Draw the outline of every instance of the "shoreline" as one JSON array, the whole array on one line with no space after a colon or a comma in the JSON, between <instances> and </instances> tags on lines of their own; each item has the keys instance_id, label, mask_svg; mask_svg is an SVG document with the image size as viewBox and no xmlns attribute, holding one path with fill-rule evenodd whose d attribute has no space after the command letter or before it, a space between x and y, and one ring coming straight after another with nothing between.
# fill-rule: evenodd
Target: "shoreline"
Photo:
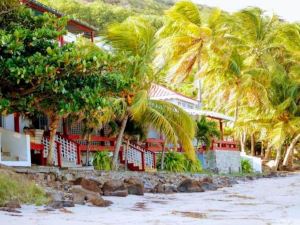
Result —
<instances>
[{"instance_id":1,"label":"shoreline","mask_svg":"<svg viewBox=\"0 0 300 225\"><path fill-rule=\"evenodd\" d=\"M288 224L297 225L300 220L298 213L299 207L297 203L300 195L296 195L299 185L300 178L299 173L273 179L259 179L248 182L242 181L232 187L221 188L214 192L192 193L156 194L158 193L151 194L147 193L143 196L139 196L131 195L125 198L115 197L110 196L105 198L115 203L109 207L100 208L90 205L75 205L75 207L69 208L52 209L44 206L23 205L19 213L0 212L0 219L7 222L3 224L17 225L21 223L25 225L33 224L48 225L57 223L69 225L100 224L109 225L122 224L126 225L133 224L150 225L159 224L163 225L180 224L200 224L207 225L212 224L216 225L239 224L247 225L258 224ZM260 209L264 206L264 210Z\"/></svg>"},{"instance_id":2,"label":"shoreline","mask_svg":"<svg viewBox=\"0 0 300 225\"><path fill-rule=\"evenodd\" d=\"M107 207L114 204L109 197L125 198L132 195L141 196L148 193L170 195L180 193L194 193L212 191L216 191L225 187L231 187L237 184L262 178L266 178L283 177L288 176L292 172L282 172L258 174L225 174L187 173L175 173L162 171L154 172L111 171L98 171L91 168L83 168L61 169L49 167L16 168L0 167L3 171L8 170L19 175L25 179L33 182L44 190L48 199L48 203L44 206L49 210L73 207L76 205L86 205L102 207ZM0 211L19 212L20 205L18 201L9 201L5 206L0 208Z\"/></svg>"}]
</instances>

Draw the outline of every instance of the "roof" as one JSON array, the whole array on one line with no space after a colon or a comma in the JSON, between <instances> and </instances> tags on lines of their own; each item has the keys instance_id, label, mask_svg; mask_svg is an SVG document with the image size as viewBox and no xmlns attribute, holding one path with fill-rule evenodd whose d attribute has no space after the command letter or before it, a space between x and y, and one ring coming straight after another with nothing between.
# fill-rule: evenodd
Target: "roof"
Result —
<instances>
[{"instance_id":1,"label":"roof","mask_svg":"<svg viewBox=\"0 0 300 225\"><path fill-rule=\"evenodd\" d=\"M76 19L69 19L67 29L71 32L75 32L73 33L80 32L84 32L85 36L91 37L89 36L93 35L90 33L97 31L97 28L94 27ZM39 2L35 0L20 0L20 2L24 4L30 8L41 13L48 12L57 16L57 17L61 17L65 16L64 14L54 9Z\"/></svg>"},{"instance_id":2,"label":"roof","mask_svg":"<svg viewBox=\"0 0 300 225\"><path fill-rule=\"evenodd\" d=\"M200 116L204 116L214 119L221 120L234 121L234 117L231 117L224 114L212 111L203 110L193 109L184 109L191 115Z\"/></svg>"},{"instance_id":3,"label":"roof","mask_svg":"<svg viewBox=\"0 0 300 225\"><path fill-rule=\"evenodd\" d=\"M197 109L201 107L199 107L199 101L169 89L161 85L156 84L152 84L150 90L149 95L151 99L158 100L162 100L177 99L185 101L193 104L197 106L193 109L189 108L185 108L179 105L181 107L188 113L193 116L205 116L213 119L222 120L234 121L234 117L227 116L221 113L210 111Z\"/></svg>"},{"instance_id":4,"label":"roof","mask_svg":"<svg viewBox=\"0 0 300 225\"><path fill-rule=\"evenodd\" d=\"M152 84L150 90L149 95L151 99L160 100L175 99L179 99L193 104L198 105L199 103L199 101L189 97L182 94L169 89L161 85L156 84Z\"/></svg>"}]
</instances>

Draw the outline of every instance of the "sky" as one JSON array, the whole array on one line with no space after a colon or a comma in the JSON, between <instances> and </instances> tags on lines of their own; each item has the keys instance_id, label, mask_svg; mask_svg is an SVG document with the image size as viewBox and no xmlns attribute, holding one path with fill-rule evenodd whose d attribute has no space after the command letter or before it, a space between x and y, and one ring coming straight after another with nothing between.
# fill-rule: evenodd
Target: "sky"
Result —
<instances>
[{"instance_id":1,"label":"sky","mask_svg":"<svg viewBox=\"0 0 300 225\"><path fill-rule=\"evenodd\" d=\"M229 12L233 12L246 7L251 6L256 6L261 8L265 10L267 14L271 14L275 13L276 14L281 18L287 21L294 22L300 22L300 15L299 11L300 5L300 1L298 0L192 0L195 2L199 4L201 4L213 7L217 7L221 9Z\"/></svg>"}]
</instances>

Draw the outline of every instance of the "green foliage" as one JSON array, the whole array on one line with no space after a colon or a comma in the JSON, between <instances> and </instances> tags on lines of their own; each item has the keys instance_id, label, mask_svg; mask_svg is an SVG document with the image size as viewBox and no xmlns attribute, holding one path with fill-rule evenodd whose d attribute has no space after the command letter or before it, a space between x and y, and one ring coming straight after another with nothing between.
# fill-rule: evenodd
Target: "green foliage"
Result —
<instances>
[{"instance_id":1,"label":"green foliage","mask_svg":"<svg viewBox=\"0 0 300 225\"><path fill-rule=\"evenodd\" d=\"M108 25L115 23L119 23L123 21L130 16L138 15L142 15L147 17L160 27L161 22L157 22L161 19L157 16L162 14L164 9L167 9L168 4L155 1L156 0L146 0L140 1L132 0L126 1L128 2L93 0L95 1L84 1L68 0L64 1L56 0L40 0L45 4L54 8L66 14L86 22L98 28L101 34L106 29Z\"/></svg>"},{"instance_id":2,"label":"green foliage","mask_svg":"<svg viewBox=\"0 0 300 225\"><path fill-rule=\"evenodd\" d=\"M45 204L48 202L48 198L46 197L46 193L32 181L30 181L26 179L20 175L13 174L13 173L6 172L1 171L0 178L0 206L2 206L6 203L13 200L18 202L22 204L33 204L40 205Z\"/></svg>"},{"instance_id":3,"label":"green foliage","mask_svg":"<svg viewBox=\"0 0 300 225\"><path fill-rule=\"evenodd\" d=\"M201 163L199 159L197 159L194 161L190 160L187 156L185 160L185 170L186 172L197 173L202 172L202 168Z\"/></svg>"},{"instance_id":4,"label":"green foliage","mask_svg":"<svg viewBox=\"0 0 300 225\"><path fill-rule=\"evenodd\" d=\"M102 151L94 153L93 158L93 165L96 170L104 170L106 171L111 170L111 160L110 153L107 151Z\"/></svg>"},{"instance_id":5,"label":"green foliage","mask_svg":"<svg viewBox=\"0 0 300 225\"><path fill-rule=\"evenodd\" d=\"M218 124L214 121L208 121L205 117L201 117L201 119L197 121L196 126L197 126L196 131L196 136L197 142L201 144L205 144L207 146L208 150L210 146L213 138L220 138L220 132L218 126Z\"/></svg>"},{"instance_id":6,"label":"green foliage","mask_svg":"<svg viewBox=\"0 0 300 225\"><path fill-rule=\"evenodd\" d=\"M242 159L241 162L242 173L252 173L253 171L253 169L251 163L250 164L249 160L245 159Z\"/></svg>"},{"instance_id":7,"label":"green foliage","mask_svg":"<svg viewBox=\"0 0 300 225\"><path fill-rule=\"evenodd\" d=\"M191 160L184 154L173 151L169 151L165 153L164 162L164 170L172 172L189 172L194 173L201 172L202 170L201 164L199 160ZM161 160L162 154L159 154L157 158L157 168L161 170Z\"/></svg>"}]
</instances>

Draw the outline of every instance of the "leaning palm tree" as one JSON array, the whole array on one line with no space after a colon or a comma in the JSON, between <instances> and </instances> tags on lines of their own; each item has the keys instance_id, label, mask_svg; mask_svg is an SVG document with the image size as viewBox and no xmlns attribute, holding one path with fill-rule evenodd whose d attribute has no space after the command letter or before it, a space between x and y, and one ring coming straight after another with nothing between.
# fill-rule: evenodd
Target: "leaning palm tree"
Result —
<instances>
[{"instance_id":1,"label":"leaning palm tree","mask_svg":"<svg viewBox=\"0 0 300 225\"><path fill-rule=\"evenodd\" d=\"M187 77L195 68L199 71L205 47L209 42L213 31L207 26L203 25L201 18L200 11L197 5L189 1L181 1L176 3L173 7L166 11L165 18L165 25L158 31L157 35L160 39L158 46L158 54L155 61L157 66L167 65L169 67L167 79L179 82L187 78ZM216 12L215 16L218 17Z\"/></svg>"},{"instance_id":2,"label":"leaning palm tree","mask_svg":"<svg viewBox=\"0 0 300 225\"><path fill-rule=\"evenodd\" d=\"M194 134L194 121L185 111L171 103L150 99L148 93L151 83L157 80L158 76L154 71L152 62L155 48L157 43L155 37L156 30L148 21L143 18L137 17L130 17L122 23L116 24L110 26L105 37L108 43L112 48L113 54L121 56L125 63L122 67L122 71L129 79L134 80L131 89L127 93L123 92L119 95L124 103L125 107L119 132L116 143L113 160L113 169L117 169L118 156L125 130L128 120L132 120L152 126L159 132L164 134L166 141L175 144L180 143L188 154L191 159L195 159L192 141Z\"/></svg>"}]
</instances>

